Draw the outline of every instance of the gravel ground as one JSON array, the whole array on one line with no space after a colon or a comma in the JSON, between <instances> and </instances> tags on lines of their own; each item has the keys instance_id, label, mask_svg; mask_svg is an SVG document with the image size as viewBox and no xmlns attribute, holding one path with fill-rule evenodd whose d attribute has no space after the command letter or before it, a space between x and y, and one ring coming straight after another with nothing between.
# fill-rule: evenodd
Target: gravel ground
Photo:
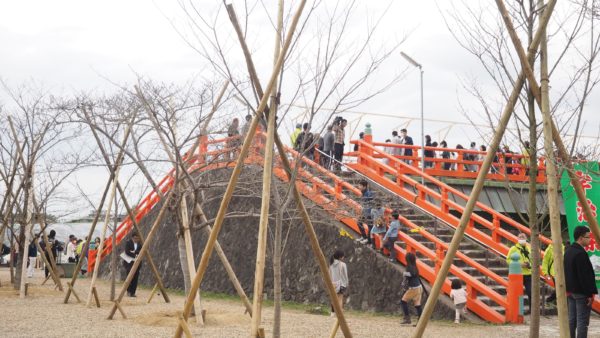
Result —
<instances>
[{"instance_id":1,"label":"gravel ground","mask_svg":"<svg viewBox=\"0 0 600 338\"><path fill-rule=\"evenodd\" d=\"M166 304L159 296L154 298L150 304L146 304L150 289L138 289L138 298L125 298L122 304L129 319L124 319L117 313L114 320L106 320L112 303L108 301L110 289L108 282L99 281L99 292L102 308L88 308L83 304L76 304L73 296L69 304L63 304L64 294L53 289L51 281L41 286L43 271L36 271L37 278L28 279L30 283L29 296L22 300L9 284L9 273L7 268L0 268L0 280L2 284L0 291L0 337L63 337L67 335L74 337L172 337L175 329L177 312L182 310L184 299L181 295L170 294L171 304ZM206 325L202 327L192 325L192 330L195 336L213 337L248 337L250 320L240 302L229 300L203 299L203 308L207 310ZM445 321L434 321L429 324L425 337L503 337L528 336L528 327L524 325L478 325L465 323L458 325ZM366 313L350 313L347 319L354 337L386 336L391 337L409 337L414 328L399 325L400 318L396 316L377 316ZM301 310L283 309L282 337L321 337L328 336L335 319L325 315L310 314ZM541 337L558 337L558 327L556 316L542 319ZM79 279L74 287L84 303L89 290L90 279ZM263 311L263 325L267 336L271 336L273 307L266 307ZM600 318L593 316L588 337L600 337ZM67 278L62 280L66 288ZM340 331L336 337L343 337Z\"/></svg>"}]
</instances>

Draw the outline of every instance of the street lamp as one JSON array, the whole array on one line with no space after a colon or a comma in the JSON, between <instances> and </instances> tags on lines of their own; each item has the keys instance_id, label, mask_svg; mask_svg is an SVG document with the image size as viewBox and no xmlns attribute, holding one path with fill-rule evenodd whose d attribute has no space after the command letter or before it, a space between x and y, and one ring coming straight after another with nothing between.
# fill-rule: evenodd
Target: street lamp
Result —
<instances>
[{"instance_id":1,"label":"street lamp","mask_svg":"<svg viewBox=\"0 0 600 338\"><path fill-rule=\"evenodd\" d=\"M421 165L422 173L424 174L425 164L425 152L424 129L424 115L423 100L424 102L423 95L423 74L424 72L421 64L417 62L412 58L403 52L400 52L401 56L408 62L415 67L419 69L420 73L420 78L421 110L421 145L422 143L421 150ZM421 180L423 185L425 184L424 175L422 175L422 179Z\"/></svg>"}]
</instances>

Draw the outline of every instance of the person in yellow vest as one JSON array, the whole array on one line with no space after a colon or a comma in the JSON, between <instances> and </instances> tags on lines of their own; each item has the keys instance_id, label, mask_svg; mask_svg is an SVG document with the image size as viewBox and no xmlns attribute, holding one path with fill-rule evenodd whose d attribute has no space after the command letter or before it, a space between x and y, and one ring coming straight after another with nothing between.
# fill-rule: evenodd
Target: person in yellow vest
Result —
<instances>
[{"instance_id":1,"label":"person in yellow vest","mask_svg":"<svg viewBox=\"0 0 600 338\"><path fill-rule=\"evenodd\" d=\"M551 242L544 252L544 255L542 263L542 275L547 278L552 279L554 284L555 278L555 274L553 250L553 245ZM556 291L554 290L546 299L546 303L554 303L556 300ZM562 246L563 250L564 255L564 243Z\"/></svg>"},{"instance_id":2,"label":"person in yellow vest","mask_svg":"<svg viewBox=\"0 0 600 338\"><path fill-rule=\"evenodd\" d=\"M523 279L523 283L525 288L525 294L527 295L529 307L529 311L526 313L530 313L531 309L531 263L530 258L531 254L531 250L530 246L527 242L527 235L523 233L518 233L518 240L517 244L513 245L508 252L506 261L509 265L512 261L511 256L516 252L519 256L519 262L521 263Z\"/></svg>"},{"instance_id":3,"label":"person in yellow vest","mask_svg":"<svg viewBox=\"0 0 600 338\"><path fill-rule=\"evenodd\" d=\"M302 125L301 123L297 123L296 126L296 128L291 135L291 147L294 148L296 141L298 137L302 132Z\"/></svg>"}]
</instances>

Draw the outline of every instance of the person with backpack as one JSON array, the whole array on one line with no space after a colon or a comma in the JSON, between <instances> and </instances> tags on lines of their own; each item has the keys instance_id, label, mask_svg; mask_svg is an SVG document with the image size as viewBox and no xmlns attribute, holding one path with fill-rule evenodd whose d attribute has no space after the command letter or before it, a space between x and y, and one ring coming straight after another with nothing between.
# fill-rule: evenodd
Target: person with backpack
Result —
<instances>
[{"instance_id":1,"label":"person with backpack","mask_svg":"<svg viewBox=\"0 0 600 338\"><path fill-rule=\"evenodd\" d=\"M464 316L466 312L467 292L463 287L462 282L458 279L453 279L451 283L451 288L450 297L453 301L455 306L455 324L459 324L460 320L461 314Z\"/></svg>"},{"instance_id":2,"label":"person with backpack","mask_svg":"<svg viewBox=\"0 0 600 338\"><path fill-rule=\"evenodd\" d=\"M524 233L518 233L518 242L511 247L507 255L507 264L510 264L512 261L512 255L516 252L519 256L519 261L522 268L523 282L529 305L529 309L526 314L530 313L531 309L531 263L530 259L531 255L531 249L527 241L527 235Z\"/></svg>"},{"instance_id":3,"label":"person with backpack","mask_svg":"<svg viewBox=\"0 0 600 338\"><path fill-rule=\"evenodd\" d=\"M403 295L401 301L401 305L404 316L402 323L404 325L411 324L411 320L409 310L408 303L412 301L417 311L418 318L420 317L422 312L421 300L423 292L423 288L421 284L420 277L416 262L416 257L414 253L411 252L406 255L406 262L407 264L405 272L403 273L404 279L404 286L406 290Z\"/></svg>"}]
</instances>

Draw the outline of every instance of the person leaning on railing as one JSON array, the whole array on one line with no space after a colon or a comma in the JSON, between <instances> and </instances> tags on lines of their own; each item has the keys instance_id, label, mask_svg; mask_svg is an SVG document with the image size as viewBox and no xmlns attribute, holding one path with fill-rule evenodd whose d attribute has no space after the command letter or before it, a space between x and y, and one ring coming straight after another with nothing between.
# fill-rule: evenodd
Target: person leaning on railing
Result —
<instances>
[{"instance_id":1,"label":"person leaning on railing","mask_svg":"<svg viewBox=\"0 0 600 338\"><path fill-rule=\"evenodd\" d=\"M347 124L347 120L343 119L340 115L334 119L334 120L332 129L334 133L334 155L336 162L334 165L336 171L341 171L341 163L343 159L344 144L345 137L345 133L344 129Z\"/></svg>"},{"instance_id":2,"label":"person leaning on railing","mask_svg":"<svg viewBox=\"0 0 600 338\"><path fill-rule=\"evenodd\" d=\"M451 159L453 155L448 149L447 142L444 140L440 142L440 147L445 149L442 152L441 157L444 159ZM450 162L445 162L442 164L442 168L445 170L451 170L452 168L452 163Z\"/></svg>"}]
</instances>

